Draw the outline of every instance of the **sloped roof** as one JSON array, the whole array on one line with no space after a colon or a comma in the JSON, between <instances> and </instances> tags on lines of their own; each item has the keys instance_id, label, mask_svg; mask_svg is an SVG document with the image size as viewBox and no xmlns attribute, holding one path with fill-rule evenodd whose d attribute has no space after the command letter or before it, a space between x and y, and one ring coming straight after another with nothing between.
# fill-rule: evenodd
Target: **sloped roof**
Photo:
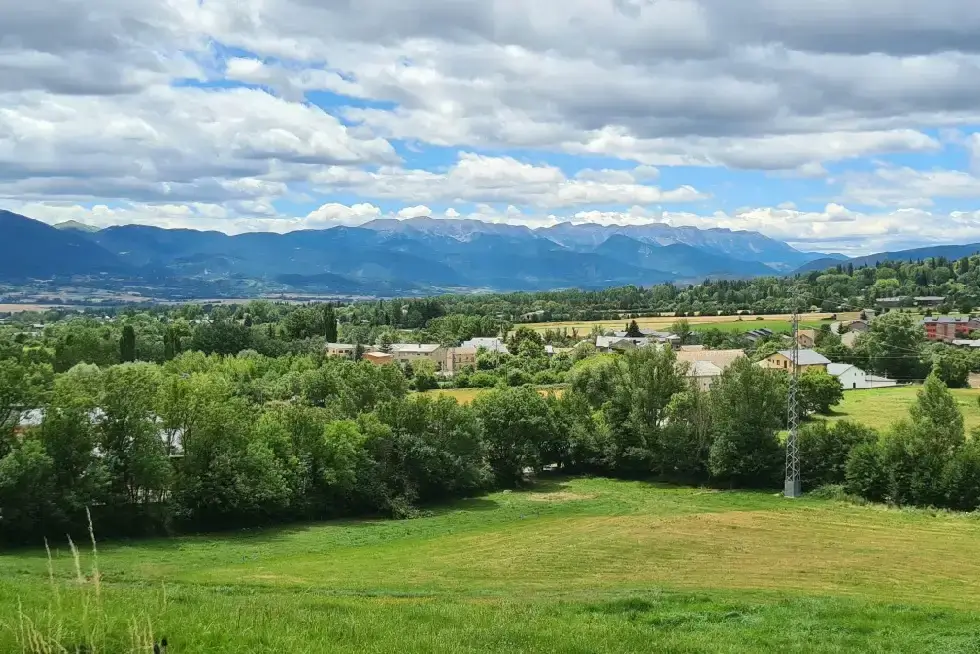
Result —
<instances>
[{"instance_id":1,"label":"sloped roof","mask_svg":"<svg viewBox=\"0 0 980 654\"><path fill-rule=\"evenodd\" d=\"M508 349L507 347L500 338L490 337L478 337L463 342L461 347L472 347L477 349L482 348L495 352L508 353Z\"/></svg>"},{"instance_id":2,"label":"sloped roof","mask_svg":"<svg viewBox=\"0 0 980 654\"><path fill-rule=\"evenodd\" d=\"M398 343L391 346L392 352L399 353L433 353L441 347L441 344L422 343Z\"/></svg>"},{"instance_id":3,"label":"sloped roof","mask_svg":"<svg viewBox=\"0 0 980 654\"><path fill-rule=\"evenodd\" d=\"M817 351L810 349L800 349L798 352L798 365L826 365L832 362ZM793 350L782 350L777 353L791 360L793 357Z\"/></svg>"},{"instance_id":4,"label":"sloped roof","mask_svg":"<svg viewBox=\"0 0 980 654\"><path fill-rule=\"evenodd\" d=\"M848 370L855 367L851 364L835 363L830 363L827 367L828 373L834 376L839 376L843 374Z\"/></svg>"},{"instance_id":5,"label":"sloped roof","mask_svg":"<svg viewBox=\"0 0 980 654\"><path fill-rule=\"evenodd\" d=\"M709 377L720 376L723 371L720 367L709 361L700 360L702 361L695 361L690 363L688 369L688 376L695 377Z\"/></svg>"},{"instance_id":6,"label":"sloped roof","mask_svg":"<svg viewBox=\"0 0 980 654\"><path fill-rule=\"evenodd\" d=\"M729 366L736 360L746 356L744 350L739 349L713 350L704 349L700 350L682 350L676 353L676 357L679 362L685 362L693 364L697 362L709 362L723 370Z\"/></svg>"}]
</instances>

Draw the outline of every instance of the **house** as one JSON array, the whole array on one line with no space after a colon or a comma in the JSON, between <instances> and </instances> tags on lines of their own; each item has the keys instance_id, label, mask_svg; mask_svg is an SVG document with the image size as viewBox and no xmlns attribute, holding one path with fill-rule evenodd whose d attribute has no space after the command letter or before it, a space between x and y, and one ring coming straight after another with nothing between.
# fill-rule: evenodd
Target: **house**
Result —
<instances>
[{"instance_id":1,"label":"house","mask_svg":"<svg viewBox=\"0 0 980 654\"><path fill-rule=\"evenodd\" d=\"M755 343L760 340L764 340L773 336L774 334L773 330L766 328L762 328L758 329L746 331L745 336L750 342Z\"/></svg>"},{"instance_id":2,"label":"house","mask_svg":"<svg viewBox=\"0 0 980 654\"><path fill-rule=\"evenodd\" d=\"M812 369L826 370L830 360L814 350L810 349L800 349L798 352L798 365L800 373ZM765 359L759 362L760 366L765 368L783 370L789 372L793 372L794 368L792 350L782 350L771 355Z\"/></svg>"},{"instance_id":3,"label":"house","mask_svg":"<svg viewBox=\"0 0 980 654\"><path fill-rule=\"evenodd\" d=\"M596 340L596 347L599 351L606 352L621 352L641 347L660 346L666 343L653 338L645 337L637 337L599 336Z\"/></svg>"},{"instance_id":4,"label":"house","mask_svg":"<svg viewBox=\"0 0 980 654\"><path fill-rule=\"evenodd\" d=\"M491 338L481 337L479 338L473 338L462 343L460 347L478 349L485 349L489 351L505 354L509 353L507 347L501 338Z\"/></svg>"},{"instance_id":5,"label":"house","mask_svg":"<svg viewBox=\"0 0 980 654\"><path fill-rule=\"evenodd\" d=\"M461 346L454 348L449 348L446 352L446 362L443 370L450 374L453 374L467 367L475 367L478 348L470 346Z\"/></svg>"},{"instance_id":6,"label":"house","mask_svg":"<svg viewBox=\"0 0 980 654\"><path fill-rule=\"evenodd\" d=\"M861 332L850 331L845 333L840 336L841 342L844 346L853 349Z\"/></svg>"},{"instance_id":7,"label":"house","mask_svg":"<svg viewBox=\"0 0 980 654\"><path fill-rule=\"evenodd\" d=\"M326 343L326 352L328 356L341 357L352 357L356 346L351 344L333 343Z\"/></svg>"},{"instance_id":8,"label":"house","mask_svg":"<svg viewBox=\"0 0 980 654\"><path fill-rule=\"evenodd\" d=\"M869 374L856 366L850 364L838 363L831 363L827 365L827 372L837 378L840 382L844 390L882 388L893 387L897 385L896 381L888 378Z\"/></svg>"},{"instance_id":9,"label":"house","mask_svg":"<svg viewBox=\"0 0 980 654\"><path fill-rule=\"evenodd\" d=\"M799 329L797 332L797 340L801 348L812 348L816 345L817 330L813 329Z\"/></svg>"},{"instance_id":10,"label":"house","mask_svg":"<svg viewBox=\"0 0 980 654\"><path fill-rule=\"evenodd\" d=\"M676 348L680 346L681 338L672 333L648 329L640 329L639 332L642 338L645 338L652 342L669 343L672 347ZM623 331L616 331L613 335L620 338L630 338L627 332Z\"/></svg>"},{"instance_id":11,"label":"house","mask_svg":"<svg viewBox=\"0 0 980 654\"><path fill-rule=\"evenodd\" d=\"M864 332L868 331L869 327L869 320L858 319L848 323L848 331L853 332Z\"/></svg>"},{"instance_id":12,"label":"house","mask_svg":"<svg viewBox=\"0 0 980 654\"><path fill-rule=\"evenodd\" d=\"M936 307L944 303L946 300L946 296L917 296L913 298L914 303L918 306Z\"/></svg>"},{"instance_id":13,"label":"house","mask_svg":"<svg viewBox=\"0 0 980 654\"><path fill-rule=\"evenodd\" d=\"M703 360L692 362L688 367L687 372L687 376L699 390L706 391L710 389L712 385L722 374L723 370L712 362Z\"/></svg>"},{"instance_id":14,"label":"house","mask_svg":"<svg viewBox=\"0 0 980 654\"><path fill-rule=\"evenodd\" d=\"M369 352L365 352L362 356L362 360L366 361L375 365L385 365L394 363L395 360L392 354L378 351L371 351Z\"/></svg>"},{"instance_id":15,"label":"house","mask_svg":"<svg viewBox=\"0 0 980 654\"><path fill-rule=\"evenodd\" d=\"M597 350L608 353L611 352L621 352L637 348L636 341L644 339L637 339L614 336L598 336L595 343Z\"/></svg>"},{"instance_id":16,"label":"house","mask_svg":"<svg viewBox=\"0 0 980 654\"><path fill-rule=\"evenodd\" d=\"M980 329L980 319L972 317L962 317L941 316L937 317L927 317L923 319L922 324L925 330L927 339L933 341L945 341L950 342L959 338L966 338L974 331Z\"/></svg>"},{"instance_id":17,"label":"house","mask_svg":"<svg viewBox=\"0 0 980 654\"><path fill-rule=\"evenodd\" d=\"M688 350L682 349L676 353L676 358L678 362L683 363L694 364L700 362L709 362L723 371L729 367L735 361L746 356L744 350L738 349L716 350L703 349L699 350Z\"/></svg>"},{"instance_id":18,"label":"house","mask_svg":"<svg viewBox=\"0 0 980 654\"><path fill-rule=\"evenodd\" d=\"M437 371L442 371L446 363L446 354L445 349L439 344L417 343L398 343L391 346L391 353L395 361L406 363L413 363L423 359L431 361L435 366Z\"/></svg>"}]
</instances>

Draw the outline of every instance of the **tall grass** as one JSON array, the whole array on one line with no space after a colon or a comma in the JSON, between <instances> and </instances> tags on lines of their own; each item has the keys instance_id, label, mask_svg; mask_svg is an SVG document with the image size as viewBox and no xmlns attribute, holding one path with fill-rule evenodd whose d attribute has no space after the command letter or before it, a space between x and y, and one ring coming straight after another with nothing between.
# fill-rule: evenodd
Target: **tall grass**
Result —
<instances>
[{"instance_id":1,"label":"tall grass","mask_svg":"<svg viewBox=\"0 0 980 654\"><path fill-rule=\"evenodd\" d=\"M56 577L54 560L49 543L44 539L50 594L47 605L43 609L27 610L19 601L15 622L12 626L18 650L23 654L78 654L125 653L129 654L166 652L166 638L159 643L155 639L152 617L147 613L130 615L124 629L108 613L103 602L102 574L99 568L98 548L90 513L86 509L91 550L91 566L85 571L80 551L69 534L67 539L72 558L74 577L66 582ZM166 592L162 592L161 614L166 612Z\"/></svg>"}]
</instances>

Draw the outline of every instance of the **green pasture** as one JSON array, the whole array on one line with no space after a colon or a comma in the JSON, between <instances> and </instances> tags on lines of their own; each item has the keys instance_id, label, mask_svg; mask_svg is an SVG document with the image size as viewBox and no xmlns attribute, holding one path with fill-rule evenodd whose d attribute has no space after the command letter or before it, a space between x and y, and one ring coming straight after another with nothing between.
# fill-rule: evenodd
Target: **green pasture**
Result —
<instances>
[{"instance_id":1,"label":"green pasture","mask_svg":"<svg viewBox=\"0 0 980 654\"><path fill-rule=\"evenodd\" d=\"M172 654L187 652L453 652L974 652L980 649L980 522L972 516L855 506L817 499L786 500L777 493L733 492L582 478L546 478L530 491L501 492L434 509L429 516L405 521L361 520L140 542L100 543L97 559L84 543L77 564L66 542L51 543L50 559L43 548L0 553L0 651L64 652L84 642L102 652L134 652L166 634Z\"/></svg>"}]
</instances>

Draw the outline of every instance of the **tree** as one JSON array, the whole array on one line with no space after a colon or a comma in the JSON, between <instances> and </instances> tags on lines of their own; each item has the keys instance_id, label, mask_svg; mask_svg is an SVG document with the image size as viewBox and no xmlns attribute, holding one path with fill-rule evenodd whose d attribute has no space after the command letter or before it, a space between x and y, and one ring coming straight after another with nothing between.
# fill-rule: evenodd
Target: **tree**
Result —
<instances>
[{"instance_id":1,"label":"tree","mask_svg":"<svg viewBox=\"0 0 980 654\"><path fill-rule=\"evenodd\" d=\"M892 312L871 321L868 332L857 343L856 350L863 350L873 371L900 380L905 380L921 378L924 366L922 360L923 347L925 343L925 333L918 321L910 314Z\"/></svg>"},{"instance_id":2,"label":"tree","mask_svg":"<svg viewBox=\"0 0 980 654\"><path fill-rule=\"evenodd\" d=\"M965 351L953 348L944 348L941 352L937 353L933 360L932 373L949 388L963 388L967 387L972 364L970 354Z\"/></svg>"},{"instance_id":3,"label":"tree","mask_svg":"<svg viewBox=\"0 0 980 654\"><path fill-rule=\"evenodd\" d=\"M324 334L326 342L332 343L337 342L338 337L337 322L336 314L333 306L327 303L323 308L323 318Z\"/></svg>"},{"instance_id":4,"label":"tree","mask_svg":"<svg viewBox=\"0 0 980 654\"><path fill-rule=\"evenodd\" d=\"M480 395L473 403L473 407L483 426L489 464L499 485L506 487L519 485L525 480L525 470L539 470L543 464L542 455L548 443L559 436L556 422L547 403L542 396L529 386L496 390Z\"/></svg>"},{"instance_id":5,"label":"tree","mask_svg":"<svg viewBox=\"0 0 980 654\"><path fill-rule=\"evenodd\" d=\"M130 325L123 326L121 339L120 340L120 361L125 362L133 362L136 358L136 337L134 328Z\"/></svg>"},{"instance_id":6,"label":"tree","mask_svg":"<svg viewBox=\"0 0 980 654\"><path fill-rule=\"evenodd\" d=\"M858 446L867 443L876 444L879 437L875 430L859 424L843 420L832 424L825 421L816 421L804 424L800 430L798 439L801 465L801 477L804 488L811 489L830 484L845 484L847 480L847 463L853 449Z\"/></svg>"},{"instance_id":7,"label":"tree","mask_svg":"<svg viewBox=\"0 0 980 654\"><path fill-rule=\"evenodd\" d=\"M377 342L377 346L380 351L384 353L389 353L392 351L392 347L394 340L391 332L385 329L378 337Z\"/></svg>"},{"instance_id":8,"label":"tree","mask_svg":"<svg viewBox=\"0 0 980 654\"><path fill-rule=\"evenodd\" d=\"M681 344L688 344L693 334L689 321L685 319L675 320L671 327L670 331L681 339Z\"/></svg>"},{"instance_id":9,"label":"tree","mask_svg":"<svg viewBox=\"0 0 980 654\"><path fill-rule=\"evenodd\" d=\"M611 463L620 474L641 475L653 472L662 474L671 467L666 452L673 448L664 447L665 430L670 403L674 395L686 389L688 385L678 368L673 351L669 348L649 347L631 351L622 356L620 364L614 367L613 391L603 406L605 421L609 427L612 442Z\"/></svg>"},{"instance_id":10,"label":"tree","mask_svg":"<svg viewBox=\"0 0 980 654\"><path fill-rule=\"evenodd\" d=\"M942 381L934 374L927 378L922 388L918 391L916 401L910 408L910 417L913 424L920 427L929 437L938 456L946 456L965 442L964 419L956 400Z\"/></svg>"},{"instance_id":11,"label":"tree","mask_svg":"<svg viewBox=\"0 0 980 654\"><path fill-rule=\"evenodd\" d=\"M519 326L511 336L508 342L508 347L511 352L515 353L523 353L525 356L544 355L544 342L540 333L527 326ZM525 347L525 343L530 344Z\"/></svg>"},{"instance_id":12,"label":"tree","mask_svg":"<svg viewBox=\"0 0 980 654\"><path fill-rule=\"evenodd\" d=\"M632 338L639 338L643 336L643 335L635 319L633 319L628 323L626 331L626 336Z\"/></svg>"},{"instance_id":13,"label":"tree","mask_svg":"<svg viewBox=\"0 0 980 654\"><path fill-rule=\"evenodd\" d=\"M843 388L838 378L821 369L812 368L804 371L799 380L799 399L802 410L806 414L818 413L823 414L829 414L832 406L839 404L843 399Z\"/></svg>"},{"instance_id":14,"label":"tree","mask_svg":"<svg viewBox=\"0 0 980 654\"><path fill-rule=\"evenodd\" d=\"M784 459L783 449L776 437L776 431L785 424L787 407L785 374L755 366L746 357L737 360L728 367L711 389L714 436L709 455L709 467L712 477L734 486L771 487L781 475Z\"/></svg>"}]
</instances>

